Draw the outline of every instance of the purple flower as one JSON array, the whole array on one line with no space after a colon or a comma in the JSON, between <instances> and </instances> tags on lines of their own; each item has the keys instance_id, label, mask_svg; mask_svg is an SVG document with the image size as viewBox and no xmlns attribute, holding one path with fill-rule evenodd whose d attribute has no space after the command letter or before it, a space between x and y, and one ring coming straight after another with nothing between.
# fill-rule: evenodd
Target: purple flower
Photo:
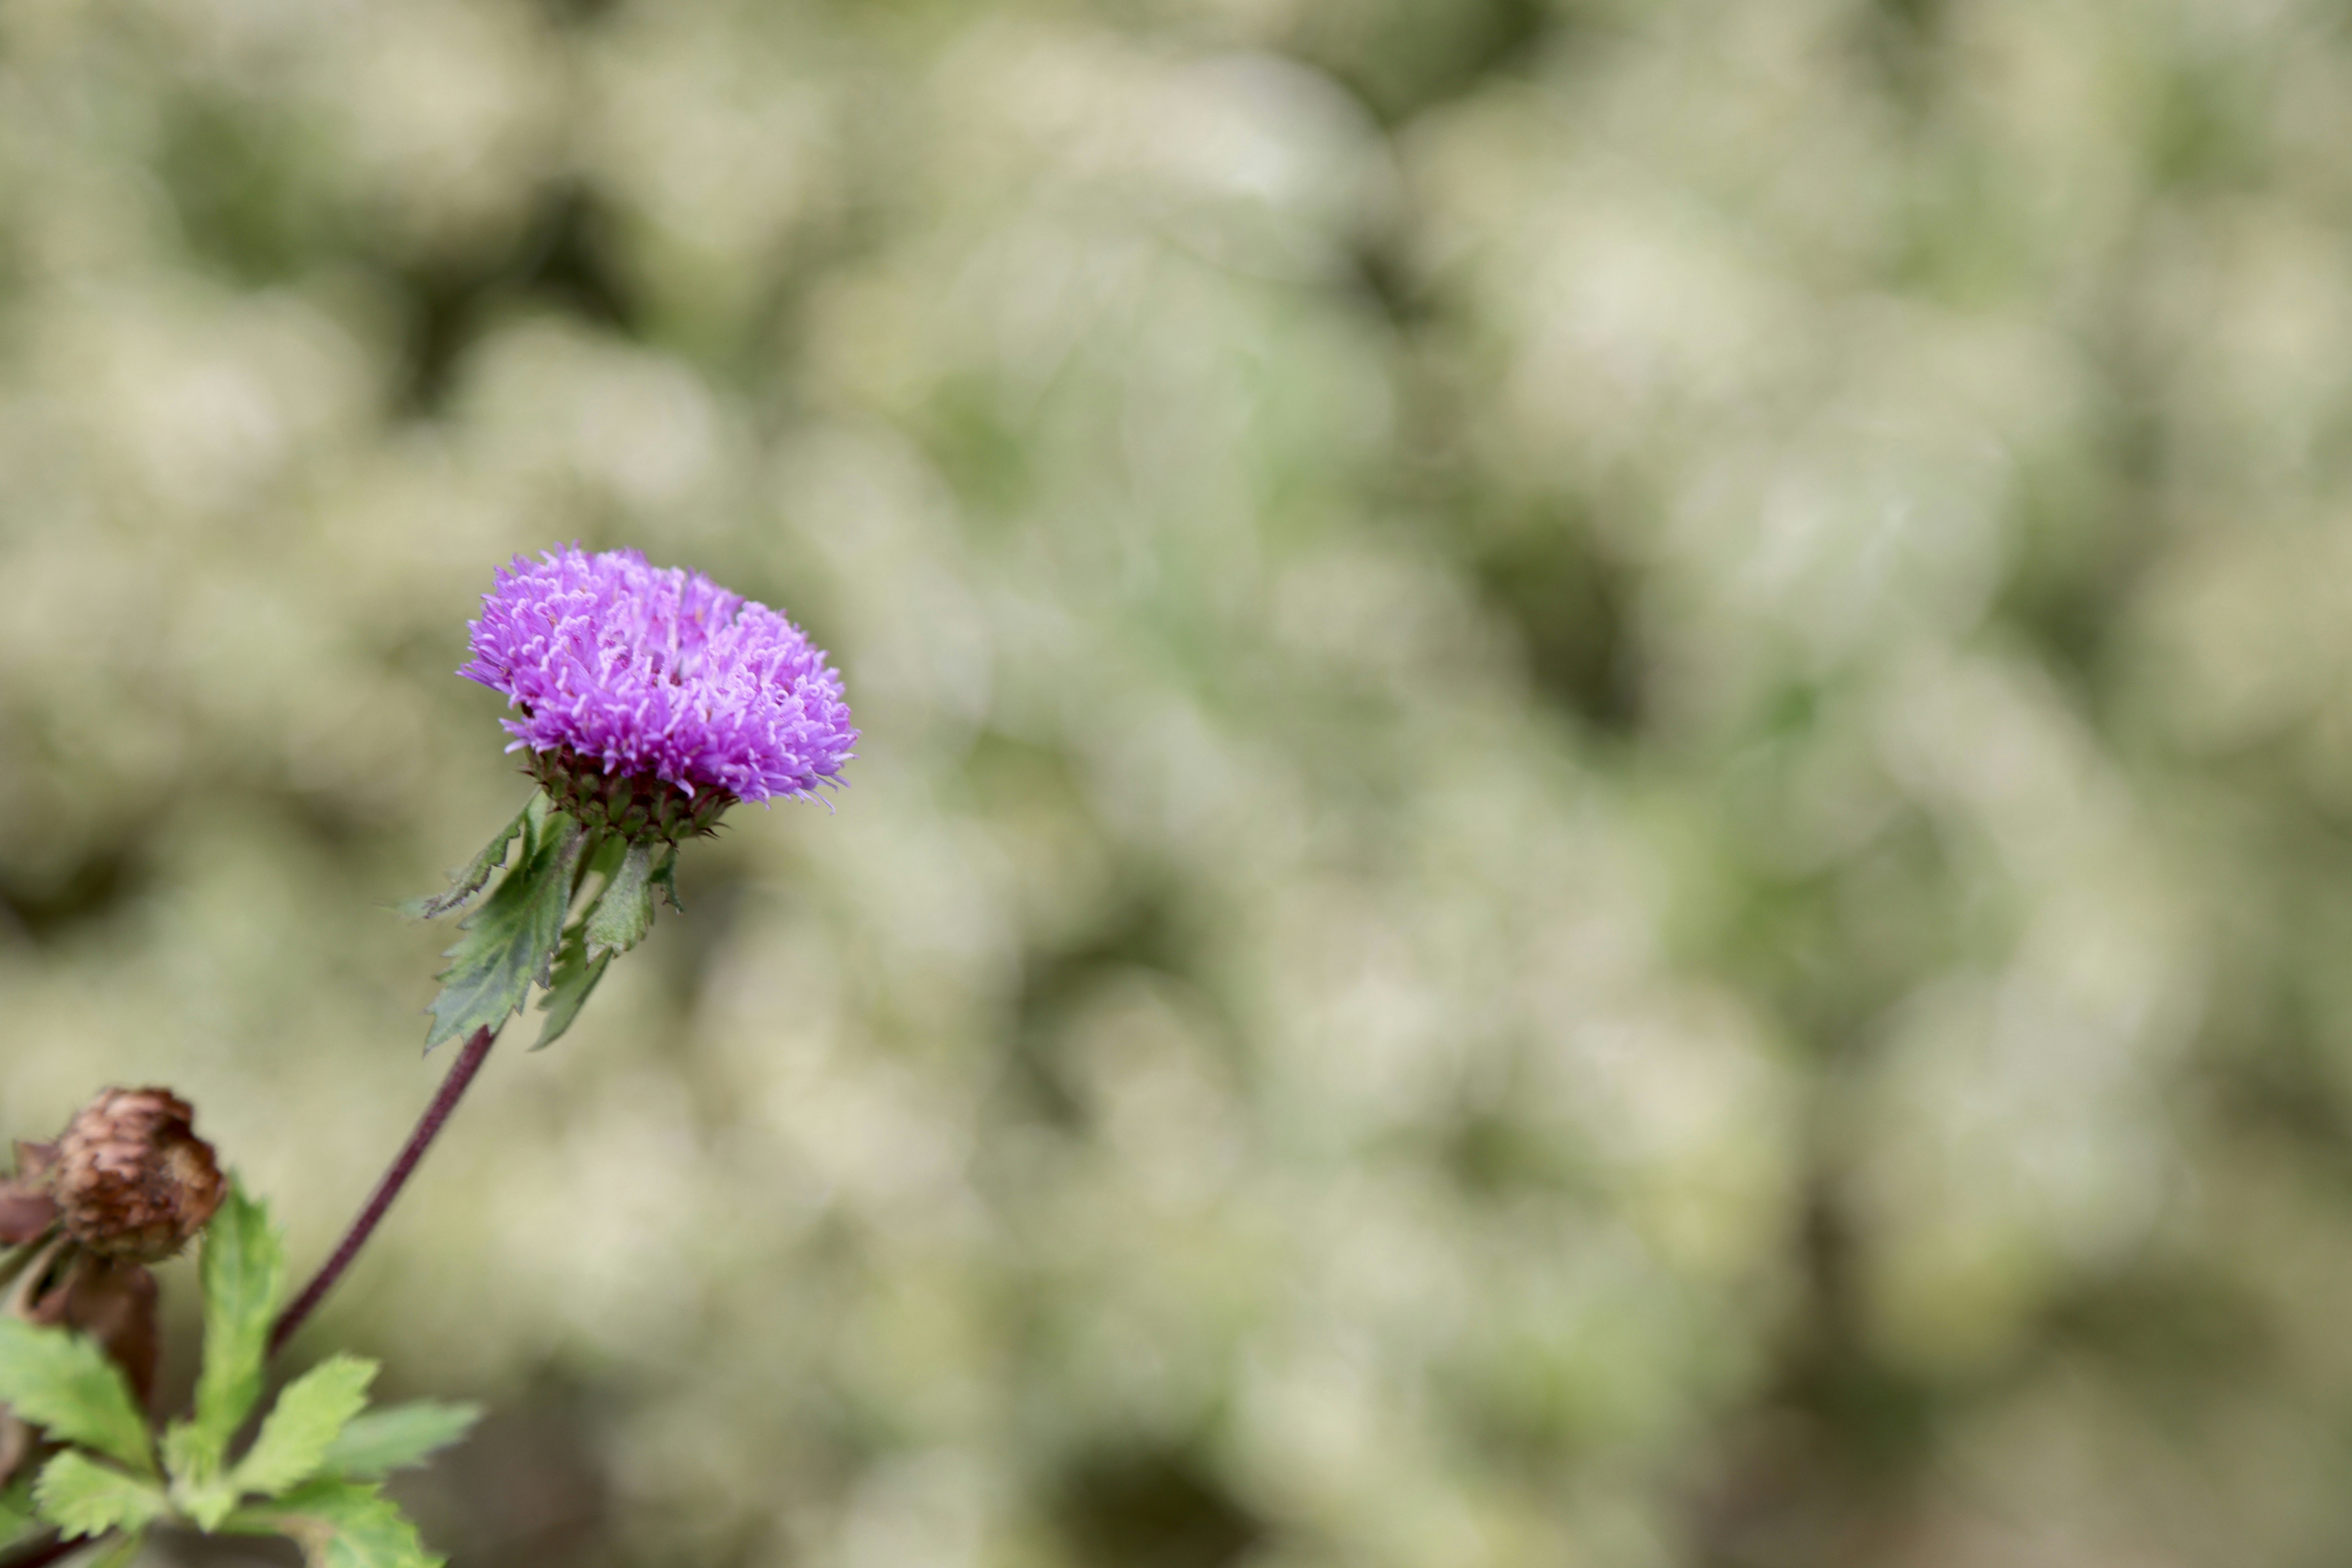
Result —
<instances>
[{"instance_id":1,"label":"purple flower","mask_svg":"<svg viewBox=\"0 0 2352 1568\"><path fill-rule=\"evenodd\" d=\"M472 661L458 673L505 694L522 717L501 721L516 739L509 751L530 747L537 763L597 768L610 779L651 777L677 786L690 795L713 788L745 801L808 796L821 781L835 784L856 741L837 670L785 616L719 587L699 573L656 569L635 549L588 554L572 545L501 570L470 628Z\"/></svg>"}]
</instances>

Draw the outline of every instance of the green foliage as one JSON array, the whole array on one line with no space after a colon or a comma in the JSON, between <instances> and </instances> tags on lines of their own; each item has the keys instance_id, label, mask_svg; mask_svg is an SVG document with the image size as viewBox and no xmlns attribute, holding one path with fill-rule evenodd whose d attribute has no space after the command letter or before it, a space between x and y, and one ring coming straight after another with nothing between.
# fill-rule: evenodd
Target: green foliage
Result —
<instances>
[{"instance_id":1,"label":"green foliage","mask_svg":"<svg viewBox=\"0 0 2352 1568\"><path fill-rule=\"evenodd\" d=\"M376 1479L400 1469L420 1466L430 1455L461 1440L482 1415L480 1405L423 1399L358 1415L345 1426L320 1457L320 1472L352 1479Z\"/></svg>"},{"instance_id":2,"label":"green foliage","mask_svg":"<svg viewBox=\"0 0 2352 1568\"><path fill-rule=\"evenodd\" d=\"M117 1529L141 1530L169 1513L171 1504L164 1491L152 1482L93 1461L74 1449L58 1454L43 1468L35 1489L35 1500L41 1517L53 1524L68 1539L94 1536Z\"/></svg>"},{"instance_id":3,"label":"green foliage","mask_svg":"<svg viewBox=\"0 0 2352 1568\"><path fill-rule=\"evenodd\" d=\"M271 1329L286 1292L285 1259L265 1207L232 1179L231 1192L207 1231L200 1276L205 1292L205 1341L193 1417L173 1425L163 1441L164 1480L156 1481L152 1434L122 1376L94 1341L68 1331L0 1317L0 1398L68 1447L49 1460L34 1484L0 1494L0 1545L37 1519L73 1539L122 1532L111 1558L127 1563L149 1524L175 1521L206 1532L227 1530L286 1534L301 1544L310 1563L347 1568L428 1568L438 1562L372 1482L460 1438L478 1415L475 1406L419 1403L362 1415L376 1363L341 1353L312 1368L283 1390L244 1456L228 1465L227 1447L258 1403Z\"/></svg>"},{"instance_id":4,"label":"green foliage","mask_svg":"<svg viewBox=\"0 0 2352 1568\"><path fill-rule=\"evenodd\" d=\"M450 871L450 887L442 893L405 900L397 906L403 913L420 919L436 918L463 906L476 895L506 861L509 846L519 837L525 837L525 858L530 854L529 825L545 813L546 796L536 794L524 808L464 867Z\"/></svg>"},{"instance_id":5,"label":"green foliage","mask_svg":"<svg viewBox=\"0 0 2352 1568\"><path fill-rule=\"evenodd\" d=\"M205 1357L198 1382L193 1420L167 1436L166 1453L175 1473L208 1485L218 1471L227 1445L251 1411L261 1389L269 1334L287 1287L283 1246L269 1225L266 1210L233 1180L230 1194L212 1222L205 1239L201 1274L205 1298Z\"/></svg>"},{"instance_id":6,"label":"green foliage","mask_svg":"<svg viewBox=\"0 0 2352 1568\"><path fill-rule=\"evenodd\" d=\"M0 1318L0 1400L57 1440L88 1447L150 1474L154 1468L149 1427L124 1377L94 1340L62 1329L35 1325L12 1318Z\"/></svg>"},{"instance_id":7,"label":"green foliage","mask_svg":"<svg viewBox=\"0 0 2352 1568\"><path fill-rule=\"evenodd\" d=\"M540 1005L547 1016L539 1037L532 1046L533 1050L546 1047L569 1028L601 979L614 954L609 951L589 960L581 931L575 928L562 941L550 984Z\"/></svg>"},{"instance_id":8,"label":"green foliage","mask_svg":"<svg viewBox=\"0 0 2352 1568\"><path fill-rule=\"evenodd\" d=\"M592 960L634 948L649 931L656 917L653 902L653 852L651 845L642 842L630 844L584 921L586 952Z\"/></svg>"},{"instance_id":9,"label":"green foliage","mask_svg":"<svg viewBox=\"0 0 2352 1568\"><path fill-rule=\"evenodd\" d=\"M507 858L508 847L519 837L522 845L514 865L483 905L464 922L465 937L444 955L453 960L433 1005L426 1049L486 1026L495 1029L523 1006L534 983L544 989L539 1006L545 1018L533 1049L544 1048L570 1029L614 957L641 943L654 925L657 890L677 909L674 849L655 865L655 847L586 829L541 793L465 867L451 873L451 888L443 894L404 901L403 912L427 919L457 909L478 893ZM593 879L597 889L567 925L579 884Z\"/></svg>"},{"instance_id":10,"label":"green foliage","mask_svg":"<svg viewBox=\"0 0 2352 1568\"><path fill-rule=\"evenodd\" d=\"M523 1005L532 983L548 984L574 889L573 880L585 841L578 822L556 811L536 819L527 811L523 829L526 847L518 864L464 925L465 936L445 954L454 962L440 976L444 988L430 1005L435 1019L427 1034L426 1049L484 1027L497 1028Z\"/></svg>"},{"instance_id":11,"label":"green foliage","mask_svg":"<svg viewBox=\"0 0 2352 1568\"><path fill-rule=\"evenodd\" d=\"M597 858L604 879L599 890L564 938L541 1008L548 1015L533 1050L546 1047L570 1027L615 955L635 947L648 934L656 920L655 897L657 889L667 893L675 909L675 849L666 852L657 869L651 844L608 841Z\"/></svg>"},{"instance_id":12,"label":"green foliage","mask_svg":"<svg viewBox=\"0 0 2352 1568\"><path fill-rule=\"evenodd\" d=\"M659 867L652 874L652 883L658 889L674 912L684 913L683 906L678 898L676 885L677 854L673 852L665 858Z\"/></svg>"},{"instance_id":13,"label":"green foliage","mask_svg":"<svg viewBox=\"0 0 2352 1568\"><path fill-rule=\"evenodd\" d=\"M321 1471L330 1448L366 1404L366 1390L379 1369L374 1362L341 1353L314 1367L283 1392L253 1444L230 1479L236 1490L275 1497Z\"/></svg>"},{"instance_id":14,"label":"green foliage","mask_svg":"<svg viewBox=\"0 0 2352 1568\"><path fill-rule=\"evenodd\" d=\"M301 1544L309 1568L437 1568L446 1560L427 1552L396 1506L381 1497L374 1484L330 1479L317 1481L268 1505L242 1510L227 1522L231 1530L284 1534Z\"/></svg>"},{"instance_id":15,"label":"green foliage","mask_svg":"<svg viewBox=\"0 0 2352 1568\"><path fill-rule=\"evenodd\" d=\"M0 1549L4 1549L36 1527L37 1522L30 1479L24 1479L0 1490Z\"/></svg>"}]
</instances>

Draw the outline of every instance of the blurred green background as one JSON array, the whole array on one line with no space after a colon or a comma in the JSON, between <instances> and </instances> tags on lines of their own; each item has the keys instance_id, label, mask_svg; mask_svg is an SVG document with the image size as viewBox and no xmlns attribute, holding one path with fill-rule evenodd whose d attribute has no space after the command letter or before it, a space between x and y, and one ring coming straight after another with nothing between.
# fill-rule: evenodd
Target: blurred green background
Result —
<instances>
[{"instance_id":1,"label":"blurred green background","mask_svg":"<svg viewBox=\"0 0 2352 1568\"><path fill-rule=\"evenodd\" d=\"M0 1119L43 1135L101 1084L167 1082L289 1225L299 1268L322 1254L438 1078L417 1052L442 931L386 910L468 855L523 798L489 693L451 676L493 566L557 541L634 545L787 610L835 654L866 736L838 807L746 808L684 865L684 900L552 1053L508 1048L293 1364L342 1344L388 1357L387 1393L487 1399L499 1414L406 1496L457 1564L864 1568L1937 1568L2341 1563L2352 1554L2352 10L2338 0L9 0L0 10ZM153 1563L271 1561L178 1542Z\"/></svg>"}]
</instances>

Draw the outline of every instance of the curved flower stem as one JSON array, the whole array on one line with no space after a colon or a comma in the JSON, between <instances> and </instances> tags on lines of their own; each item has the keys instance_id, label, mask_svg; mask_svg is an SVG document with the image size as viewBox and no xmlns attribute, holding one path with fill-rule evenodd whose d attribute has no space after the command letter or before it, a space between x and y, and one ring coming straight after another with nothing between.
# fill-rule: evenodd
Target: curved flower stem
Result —
<instances>
[{"instance_id":1,"label":"curved flower stem","mask_svg":"<svg viewBox=\"0 0 2352 1568\"><path fill-rule=\"evenodd\" d=\"M330 1258L277 1321L268 1347L273 1354L298 1331L347 1270L410 1178L422 1157L441 1131L481 1067L497 1037L494 1029L484 1026L469 1037L407 1141Z\"/></svg>"}]
</instances>

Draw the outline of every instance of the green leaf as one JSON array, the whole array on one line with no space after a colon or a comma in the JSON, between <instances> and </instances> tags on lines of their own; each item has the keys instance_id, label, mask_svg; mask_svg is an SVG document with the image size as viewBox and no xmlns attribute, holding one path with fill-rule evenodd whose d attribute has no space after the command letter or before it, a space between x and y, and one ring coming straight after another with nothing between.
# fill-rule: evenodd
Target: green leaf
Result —
<instances>
[{"instance_id":1,"label":"green leaf","mask_svg":"<svg viewBox=\"0 0 2352 1568\"><path fill-rule=\"evenodd\" d=\"M569 1028L601 978L613 955L608 952L587 963L580 931L576 930L566 936L560 950L550 984L540 1005L547 1016L541 1034L531 1048L535 1050L546 1047Z\"/></svg>"},{"instance_id":2,"label":"green leaf","mask_svg":"<svg viewBox=\"0 0 2352 1568\"><path fill-rule=\"evenodd\" d=\"M239 1495L235 1486L227 1479L217 1475L202 1481L173 1481L170 1497L175 1510L207 1534L217 1530L237 1505Z\"/></svg>"},{"instance_id":3,"label":"green leaf","mask_svg":"<svg viewBox=\"0 0 2352 1568\"><path fill-rule=\"evenodd\" d=\"M173 1420L164 1431L162 1446L164 1471L176 1484L202 1479L197 1473L206 1468L203 1458L207 1447L191 1420Z\"/></svg>"},{"instance_id":4,"label":"green leaf","mask_svg":"<svg viewBox=\"0 0 2352 1568\"><path fill-rule=\"evenodd\" d=\"M480 1406L473 1404L415 1401L363 1413L351 1421L325 1451L320 1468L322 1472L351 1479L376 1479L395 1470L420 1465L432 1454L461 1440L483 1414Z\"/></svg>"},{"instance_id":5,"label":"green leaf","mask_svg":"<svg viewBox=\"0 0 2352 1568\"><path fill-rule=\"evenodd\" d=\"M30 1479L20 1479L16 1483L0 1490L0 1548L9 1547L37 1525Z\"/></svg>"},{"instance_id":6,"label":"green leaf","mask_svg":"<svg viewBox=\"0 0 2352 1568\"><path fill-rule=\"evenodd\" d=\"M33 1491L40 1517L58 1527L68 1539L95 1536L114 1529L140 1530L168 1513L170 1505L163 1490L153 1483L95 1462L79 1451L68 1450L52 1458L38 1477Z\"/></svg>"},{"instance_id":7,"label":"green leaf","mask_svg":"<svg viewBox=\"0 0 2352 1568\"><path fill-rule=\"evenodd\" d=\"M581 877L595 876L607 885L618 868L628 847L627 841L617 834L597 831L594 835L594 844L584 858Z\"/></svg>"},{"instance_id":8,"label":"green leaf","mask_svg":"<svg viewBox=\"0 0 2352 1568\"><path fill-rule=\"evenodd\" d=\"M547 797L536 794L530 802L465 866L449 871L449 888L444 892L403 900L396 906L402 913L416 919L433 919L462 906L475 896L505 862L509 845L520 835L524 840L523 858L527 860L533 846L530 830L537 813L543 814Z\"/></svg>"},{"instance_id":9,"label":"green leaf","mask_svg":"<svg viewBox=\"0 0 2352 1568\"><path fill-rule=\"evenodd\" d=\"M683 913L683 907L678 899L675 879L677 857L674 847L652 875L652 883L661 890L667 901L675 912Z\"/></svg>"},{"instance_id":10,"label":"green leaf","mask_svg":"<svg viewBox=\"0 0 2352 1568\"><path fill-rule=\"evenodd\" d=\"M150 1474L154 1468L149 1424L122 1373L94 1340L59 1328L38 1326L13 1318L0 1318L0 1400L25 1420L46 1429L51 1437L91 1448Z\"/></svg>"},{"instance_id":11,"label":"green leaf","mask_svg":"<svg viewBox=\"0 0 2352 1568\"><path fill-rule=\"evenodd\" d=\"M314 1367L283 1391L249 1450L237 1464L230 1479L235 1491L276 1497L318 1473L328 1450L350 1421L365 1406L367 1387L378 1372L378 1363L341 1353Z\"/></svg>"},{"instance_id":12,"label":"green leaf","mask_svg":"<svg viewBox=\"0 0 2352 1568\"><path fill-rule=\"evenodd\" d=\"M593 958L627 951L643 940L655 922L652 851L650 844L633 843L628 847L585 921L586 951Z\"/></svg>"},{"instance_id":13,"label":"green leaf","mask_svg":"<svg viewBox=\"0 0 2352 1568\"><path fill-rule=\"evenodd\" d=\"M269 1335L286 1289L286 1266L282 1244L270 1225L265 1205L251 1199L233 1179L230 1194L206 1230L200 1273L205 1300L204 1360L197 1384L194 1420L166 1434L166 1456L175 1476L199 1488L217 1477L227 1445L251 1411L261 1391Z\"/></svg>"},{"instance_id":14,"label":"green leaf","mask_svg":"<svg viewBox=\"0 0 2352 1568\"><path fill-rule=\"evenodd\" d=\"M240 1510L226 1521L229 1529L245 1531L261 1531L286 1535L302 1546L308 1568L443 1568L446 1560L426 1552L414 1529L394 1504L379 1496L375 1484L336 1480L315 1481L275 1502Z\"/></svg>"},{"instance_id":15,"label":"green leaf","mask_svg":"<svg viewBox=\"0 0 2352 1568\"><path fill-rule=\"evenodd\" d=\"M573 873L584 843L579 823L561 812L550 814L527 858L506 877L486 902L465 921L465 937L445 954L455 962L440 976L444 987L430 1006L434 1018L425 1044L428 1051L445 1040L467 1037L479 1027L497 1028L522 1006L532 982L547 984L573 892Z\"/></svg>"}]
</instances>

